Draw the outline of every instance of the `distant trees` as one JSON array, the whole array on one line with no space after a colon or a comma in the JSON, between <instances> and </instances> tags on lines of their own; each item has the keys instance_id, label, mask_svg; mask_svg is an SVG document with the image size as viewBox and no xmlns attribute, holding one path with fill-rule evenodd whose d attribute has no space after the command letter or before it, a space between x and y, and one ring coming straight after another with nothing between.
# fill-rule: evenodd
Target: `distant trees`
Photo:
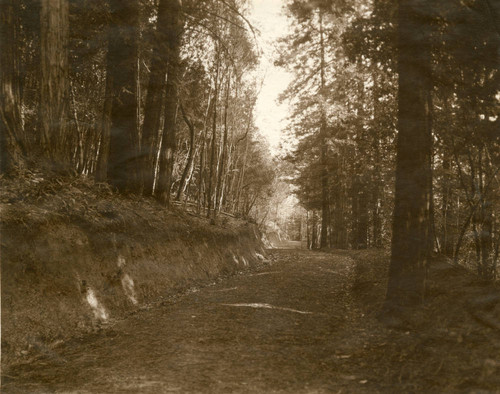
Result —
<instances>
[{"instance_id":1,"label":"distant trees","mask_svg":"<svg viewBox=\"0 0 500 394\"><path fill-rule=\"evenodd\" d=\"M296 1L289 4L289 13L294 31L282 44L279 63L298 75L283 96L293 104L294 112L290 118L289 132L297 139L296 150L286 157L296 167L295 180L302 205L311 213L310 237L314 246L338 248L380 246L383 238L389 238L388 219L383 217L382 211L389 212L391 199L384 196L384 186L390 179L388 166L392 165L390 151L395 129L391 116L379 116L375 119L374 114L382 113L378 95L387 101L395 95L393 77L380 65L371 63L367 58L354 59L349 46L345 43L349 18L354 18L362 12L362 8L352 8L348 2L330 2ZM384 108L388 115L395 109L392 105ZM318 210L322 220L316 220ZM382 88L382 81L389 84Z\"/></svg>"},{"instance_id":2,"label":"distant trees","mask_svg":"<svg viewBox=\"0 0 500 394\"><path fill-rule=\"evenodd\" d=\"M487 1L473 3L467 8L450 5L441 23L438 37L443 56L439 58L440 86L435 118L439 121L436 133L441 143L442 161L438 161L439 178L443 194L437 202L441 208L439 218L446 229L438 233L438 241L443 240L446 233L446 253L458 263L466 255L480 276L487 279L494 278L497 274L499 238L498 223L498 190L499 152L500 129L499 112L500 58L497 53L500 45L498 5ZM455 246L452 250L449 244L453 238ZM445 246L440 242L441 250ZM466 23L456 23L460 20Z\"/></svg>"},{"instance_id":3,"label":"distant trees","mask_svg":"<svg viewBox=\"0 0 500 394\"><path fill-rule=\"evenodd\" d=\"M267 193L266 185L272 183L272 162L262 159L252 113L255 101L257 83L252 71L257 61L253 32L244 14L245 2L237 0L180 1L176 0L84 0L76 2L65 0L7 0L1 6L2 61L1 76L1 125L2 171L8 173L25 165L32 170L41 168L93 176L99 182L107 182L119 192L154 196L166 206L174 200L194 205L199 212L214 217L221 210L247 216L260 195ZM259 161L260 167L252 167Z\"/></svg>"},{"instance_id":4,"label":"distant trees","mask_svg":"<svg viewBox=\"0 0 500 394\"><path fill-rule=\"evenodd\" d=\"M326 109L327 92L326 80L332 69L327 67L326 48L327 43L324 22L324 4L313 8L308 2L295 2L290 4L289 10L291 14L298 21L292 36L287 37L287 48L281 52L280 64L297 71L297 78L289 88L284 97L300 97L296 103L296 110L294 122L302 128L301 132L306 139L305 144L315 152L308 150L307 155L297 158L296 165L311 165L319 178L319 192L312 198L308 198L308 204L320 210L323 224L319 233L319 245L325 248L328 244L328 232L330 221L329 169L327 164L328 148L327 140L328 128Z\"/></svg>"},{"instance_id":5,"label":"distant trees","mask_svg":"<svg viewBox=\"0 0 500 394\"><path fill-rule=\"evenodd\" d=\"M500 159L500 119L498 6L489 1L473 0L466 5L453 2L402 1L397 4L386 0L337 2L300 0L288 2L288 13L293 32L282 42L279 63L297 76L283 96L293 105L288 131L296 148L285 157L293 166L289 174L294 180L300 202L308 210L310 246L325 246L320 234L328 229L328 247L357 248L387 245L392 238L392 258L388 302L415 303L423 297L426 260L430 253L444 253L458 263L476 270L482 277L491 279L497 275L500 238L498 218L500 208L498 182ZM328 198L323 198L322 154L326 140ZM322 139L320 110L323 105L326 115L326 138ZM320 85L322 48L325 52L325 84ZM326 208L321 204L328 199L329 217L321 214ZM312 16L321 13L323 30ZM323 47L319 38L322 30L326 39Z\"/></svg>"}]
</instances>

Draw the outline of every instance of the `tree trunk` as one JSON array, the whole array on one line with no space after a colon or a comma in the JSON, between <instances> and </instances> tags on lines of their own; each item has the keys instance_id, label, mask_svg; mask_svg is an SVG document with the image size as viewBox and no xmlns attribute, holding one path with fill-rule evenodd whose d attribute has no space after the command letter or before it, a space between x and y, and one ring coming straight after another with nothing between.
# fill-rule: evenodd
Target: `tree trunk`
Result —
<instances>
[{"instance_id":1,"label":"tree trunk","mask_svg":"<svg viewBox=\"0 0 500 394\"><path fill-rule=\"evenodd\" d=\"M320 75L321 79L321 86L320 90L321 100L321 123L320 128L321 142L321 154L320 158L321 164L321 177L322 199L322 215L320 241L320 248L328 247L328 232L330 225L330 217L329 212L330 208L329 195L328 174L327 155L328 155L327 134L326 108L323 107L326 99L325 94L325 50L324 45L322 12L320 9L319 13L320 31L321 69Z\"/></svg>"},{"instance_id":2,"label":"tree trunk","mask_svg":"<svg viewBox=\"0 0 500 394\"><path fill-rule=\"evenodd\" d=\"M179 185L175 199L176 201L180 201L184 188L186 180L194 159L195 149L195 129L192 123L187 116L183 107L181 103L180 107L183 118L185 122L188 127L190 134L190 143L189 147L187 160L180 180Z\"/></svg>"},{"instance_id":3,"label":"tree trunk","mask_svg":"<svg viewBox=\"0 0 500 394\"><path fill-rule=\"evenodd\" d=\"M180 6L177 1L167 0L160 0L158 7L158 14L156 30L153 39L153 49L144 115L144 119L142 131L141 150L141 170L144 182L144 195L151 195L153 192L153 187L155 172L154 164L155 162L155 149L159 136L161 124L163 96L165 88L168 63L171 55L169 40L173 38L170 30L174 23L171 18L175 18L176 8Z\"/></svg>"},{"instance_id":4,"label":"tree trunk","mask_svg":"<svg viewBox=\"0 0 500 394\"><path fill-rule=\"evenodd\" d=\"M491 280L495 277L496 265L494 260L493 239L493 216L492 203L483 198L481 210L482 209L483 220L480 237L481 245L481 262L483 269L483 278L487 280Z\"/></svg>"},{"instance_id":5,"label":"tree trunk","mask_svg":"<svg viewBox=\"0 0 500 394\"><path fill-rule=\"evenodd\" d=\"M442 196L442 232L441 234L442 250L445 255L452 258L453 252L453 245L451 241L450 236L449 226L450 222L449 218L450 214L451 190L450 183L451 179L450 178L451 164L449 159L445 154L443 158L443 176L441 188Z\"/></svg>"},{"instance_id":6,"label":"tree trunk","mask_svg":"<svg viewBox=\"0 0 500 394\"><path fill-rule=\"evenodd\" d=\"M242 165L239 175L239 178L237 184L237 188L235 198L235 202L233 210L235 213L239 213L240 199L244 182L247 163L249 144L249 138L247 137L246 139L245 148Z\"/></svg>"},{"instance_id":7,"label":"tree trunk","mask_svg":"<svg viewBox=\"0 0 500 394\"><path fill-rule=\"evenodd\" d=\"M372 241L372 245L375 247L382 247L382 228L381 195L383 190L383 186L381 178L382 165L381 165L380 142L380 138L381 138L379 129L376 125L374 130L372 130L373 136L372 145L374 160L372 183L373 190L372 201L372 222L373 226ZM373 103L374 117L375 121L378 121L380 116L379 106L380 106L379 100L380 94L377 71L375 65L372 75L374 83L373 88Z\"/></svg>"},{"instance_id":8,"label":"tree trunk","mask_svg":"<svg viewBox=\"0 0 500 394\"><path fill-rule=\"evenodd\" d=\"M317 241L317 226L316 213L313 209L312 214L312 225L311 244L310 249L312 250L316 249Z\"/></svg>"},{"instance_id":9,"label":"tree trunk","mask_svg":"<svg viewBox=\"0 0 500 394\"><path fill-rule=\"evenodd\" d=\"M194 160L192 160L183 188L181 192L181 196L182 196L184 195L184 199L185 203L188 201L190 196L185 194L187 189L188 190L190 186L193 177L194 169ZM198 153L199 149L199 145L194 147L196 148L195 149L193 157L196 157Z\"/></svg>"},{"instance_id":10,"label":"tree trunk","mask_svg":"<svg viewBox=\"0 0 500 394\"><path fill-rule=\"evenodd\" d=\"M309 212L307 209L306 214L306 239L307 249L311 249L310 238L310 232L309 227L310 229L309 222Z\"/></svg>"},{"instance_id":11,"label":"tree trunk","mask_svg":"<svg viewBox=\"0 0 500 394\"><path fill-rule=\"evenodd\" d=\"M381 211L380 184L375 177L373 188L373 194L372 198L373 204L372 216L373 228L372 242L373 246L378 248L382 246L382 228Z\"/></svg>"},{"instance_id":12,"label":"tree trunk","mask_svg":"<svg viewBox=\"0 0 500 394\"><path fill-rule=\"evenodd\" d=\"M206 205L205 202L205 198L203 198L203 190L205 175L205 156L206 146L207 130L207 126L205 123L202 136L200 155L198 177L199 177L198 182L198 213L201 213L201 208L205 209ZM210 105L208 107L210 110Z\"/></svg>"},{"instance_id":13,"label":"tree trunk","mask_svg":"<svg viewBox=\"0 0 500 394\"><path fill-rule=\"evenodd\" d=\"M20 76L20 57L19 48L20 40L19 35L20 17L19 19L20 5L18 0L5 0L0 8L0 41L2 54L0 57L0 113L1 117L0 126L0 173L6 173L19 166L24 163L25 151L22 139L23 127L21 115Z\"/></svg>"},{"instance_id":14,"label":"tree trunk","mask_svg":"<svg viewBox=\"0 0 500 394\"><path fill-rule=\"evenodd\" d=\"M343 176L345 168L344 157L343 159L344 152L341 150L336 156L337 164L337 189L334 197L335 213L334 227L335 237L335 248L346 249L348 245L347 227L345 219L346 203L345 204L346 190L345 181Z\"/></svg>"},{"instance_id":15,"label":"tree trunk","mask_svg":"<svg viewBox=\"0 0 500 394\"><path fill-rule=\"evenodd\" d=\"M107 177L110 184L122 192L140 192L137 176L137 170L135 166L138 152L137 147L138 140L136 118L138 104L136 90L137 47L138 5L137 0L110 0L111 24L108 33L107 75L107 85L110 98L112 102L108 103L110 114L109 155ZM104 119L103 138L106 139L106 119ZM103 149L107 146L104 141Z\"/></svg>"},{"instance_id":16,"label":"tree trunk","mask_svg":"<svg viewBox=\"0 0 500 394\"><path fill-rule=\"evenodd\" d=\"M493 232L493 208L490 200L488 191L484 184L485 172L483 169L483 147L480 147L478 154L478 177L481 224L481 230L479 239L481 250L481 260L480 264L482 268L482 275L483 279L490 280L494 278L495 268L493 258L493 240L492 236Z\"/></svg>"},{"instance_id":17,"label":"tree trunk","mask_svg":"<svg viewBox=\"0 0 500 394\"><path fill-rule=\"evenodd\" d=\"M226 95L225 99L224 114L224 129L223 140L221 149L221 153L218 167L219 167L216 191L215 209L218 213L221 209L223 190L224 186L225 174L226 156L228 140L228 133L227 116L229 104L230 82L230 73L227 77Z\"/></svg>"},{"instance_id":18,"label":"tree trunk","mask_svg":"<svg viewBox=\"0 0 500 394\"><path fill-rule=\"evenodd\" d=\"M40 21L41 72L39 114L39 127L42 145L42 154L56 169L69 170L70 158L67 129L68 105L68 55L69 21L69 8L67 0L41 0Z\"/></svg>"},{"instance_id":19,"label":"tree trunk","mask_svg":"<svg viewBox=\"0 0 500 394\"><path fill-rule=\"evenodd\" d=\"M176 144L176 121L178 101L179 68L181 39L183 27L182 10L182 5L180 0L168 0L169 4L168 8L169 12L168 18L166 22L166 37L168 44L168 59L166 92L165 111L165 116L161 149L158 182L158 187L156 193L158 199L164 204L168 206L170 202L170 194L172 183L172 177Z\"/></svg>"},{"instance_id":20,"label":"tree trunk","mask_svg":"<svg viewBox=\"0 0 500 394\"><path fill-rule=\"evenodd\" d=\"M368 202L366 192L366 183L362 178L362 176L357 176L355 182L356 182L354 198L356 202L357 212L357 217L354 218L356 224L355 228L354 247L356 249L366 249L368 241Z\"/></svg>"},{"instance_id":21,"label":"tree trunk","mask_svg":"<svg viewBox=\"0 0 500 394\"><path fill-rule=\"evenodd\" d=\"M216 73L215 80L214 103L212 125L212 132L210 150L211 148L210 154L209 177L208 183L207 204L207 217L210 218L211 214L213 198L213 183L215 162L216 150L216 142L217 120L217 107L219 84L219 70L220 66L219 49L218 47L216 50Z\"/></svg>"},{"instance_id":22,"label":"tree trunk","mask_svg":"<svg viewBox=\"0 0 500 394\"><path fill-rule=\"evenodd\" d=\"M113 65L108 58L106 69L105 95L100 123L100 145L99 154L97 158L97 165L95 177L97 182L106 182L108 178L108 168L110 145L111 128L112 122L111 116L114 98L113 97L113 88L114 84L113 79L113 71L109 68Z\"/></svg>"},{"instance_id":23,"label":"tree trunk","mask_svg":"<svg viewBox=\"0 0 500 394\"><path fill-rule=\"evenodd\" d=\"M385 307L385 312L396 313L404 307L419 304L423 300L429 250L429 233L430 209L432 193L431 172L431 140L429 96L431 90L430 51L430 27L425 16L429 14L429 9L422 9L422 2L415 0L399 0L398 50L399 58L398 70L399 74L398 107L398 139L397 144L395 204L393 221L392 246L388 288Z\"/></svg>"}]
</instances>

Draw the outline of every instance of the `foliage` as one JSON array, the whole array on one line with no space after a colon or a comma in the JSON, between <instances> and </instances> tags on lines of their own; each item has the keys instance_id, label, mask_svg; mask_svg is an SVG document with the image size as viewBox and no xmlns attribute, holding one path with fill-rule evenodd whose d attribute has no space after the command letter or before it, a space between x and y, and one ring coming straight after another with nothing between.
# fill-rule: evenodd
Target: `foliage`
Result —
<instances>
[{"instance_id":1,"label":"foliage","mask_svg":"<svg viewBox=\"0 0 500 394\"><path fill-rule=\"evenodd\" d=\"M111 183L123 191L149 195L153 193L164 202L170 201L168 196L194 204L200 213L210 207L208 214L215 215L222 210L239 215L249 215L256 200L263 203L274 180L273 164L268 161L267 148L259 140L253 122L253 112L258 83L253 71L258 62L255 31L246 18L247 2L238 0L183 1L181 14L173 16L177 2L173 0L125 0L117 9L115 1L75 0L62 0L61 4L69 10L67 45L67 65L61 69L63 94L68 105L64 110L63 134L54 134L48 145L59 144L62 137L66 139L64 153L59 159L67 172L81 174ZM3 150L16 149L14 167L19 167L25 159L33 171L43 166L40 155L40 96L37 92L49 83L39 72L40 54L40 8L37 2L30 0L11 2L16 23L6 25L5 34L16 32L17 41L13 43L13 56L8 58L14 70L7 76L20 88L20 95L13 98L22 120ZM120 18L138 18L123 35L118 34ZM125 143L116 139L120 132L133 144L126 152L116 144ZM118 115L125 96L128 104L136 103ZM3 171L14 174L13 168L2 163ZM137 10L136 15L127 15L126 7ZM123 66L111 65L119 55ZM131 48L137 44L137 53L119 48ZM154 178L149 190L148 172ZM124 125L125 117L131 118L132 124ZM182 27L176 32L176 24Z\"/></svg>"},{"instance_id":2,"label":"foliage","mask_svg":"<svg viewBox=\"0 0 500 394\"><path fill-rule=\"evenodd\" d=\"M319 225L328 226L331 246L358 247L361 240L358 235L363 232L361 245L379 245L389 242L394 193L395 144L397 133L397 7L394 2L379 0L370 3L355 1L330 3L304 0L287 2L287 11L293 31L281 41L281 54L275 63L292 71L296 77L282 97L294 106L287 129L295 148L284 157L293 167L291 174L299 201L310 212L321 212L321 166L320 155L322 143L320 132L321 108L326 108L330 221ZM494 2L474 0L466 3L453 2L422 2L417 12L422 28L430 31L431 49L433 148L432 161L433 183L433 250L475 269L483 277L492 279L496 275L500 237L497 219L500 212L498 182L500 137L499 48L500 35L498 29L500 11ZM320 92L320 59L317 15L322 12L327 41L325 45L325 91ZM368 232L360 228L360 217L368 216Z\"/></svg>"}]
</instances>

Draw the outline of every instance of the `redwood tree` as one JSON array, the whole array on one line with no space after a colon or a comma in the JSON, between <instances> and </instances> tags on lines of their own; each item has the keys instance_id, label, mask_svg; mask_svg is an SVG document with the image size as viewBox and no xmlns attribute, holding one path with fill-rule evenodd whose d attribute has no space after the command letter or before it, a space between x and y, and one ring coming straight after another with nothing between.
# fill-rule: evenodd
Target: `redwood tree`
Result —
<instances>
[{"instance_id":1,"label":"redwood tree","mask_svg":"<svg viewBox=\"0 0 500 394\"><path fill-rule=\"evenodd\" d=\"M39 124L42 146L42 154L54 165L61 167L69 167L69 137L67 131L68 103L68 56L69 8L67 0L42 0L40 11L40 29L41 63Z\"/></svg>"},{"instance_id":2,"label":"redwood tree","mask_svg":"<svg viewBox=\"0 0 500 394\"><path fill-rule=\"evenodd\" d=\"M166 33L168 56L167 75L167 79L165 91L165 118L163 130L162 141L160 149L160 161L158 179L158 186L156 194L161 202L168 205L170 201L170 191L172 184L172 175L174 163L174 156L176 145L176 122L178 106L178 87L180 74L179 69L180 57L181 37L183 28L182 9L182 4L180 0L162 0L168 2L169 16L166 21Z\"/></svg>"},{"instance_id":3,"label":"redwood tree","mask_svg":"<svg viewBox=\"0 0 500 394\"><path fill-rule=\"evenodd\" d=\"M179 13L181 5L179 0L160 0L158 7L158 13L157 26L153 38L153 48L145 109L142 133L141 149L142 171L144 182L144 195L151 195L153 191L155 155L154 151L157 144L161 124L162 106L164 99L167 70L170 60L178 63L178 60L171 59L174 55L178 57L179 35L176 26L180 23L179 19L180 17ZM172 91L170 88L170 95Z\"/></svg>"},{"instance_id":4,"label":"redwood tree","mask_svg":"<svg viewBox=\"0 0 500 394\"><path fill-rule=\"evenodd\" d=\"M20 5L17 0L5 0L1 6L0 11L0 39L2 56L0 56L0 113L1 117L0 124L0 161L1 159L0 171L7 172L12 168L21 163L25 154L21 138L22 128L20 88L20 74L19 69L20 65L19 42L19 9Z\"/></svg>"},{"instance_id":5,"label":"redwood tree","mask_svg":"<svg viewBox=\"0 0 500 394\"><path fill-rule=\"evenodd\" d=\"M415 305L421 302L424 294L427 262L429 253L430 215L432 193L431 170L431 121L430 94L432 85L430 66L430 41L431 11L429 3L416 0L399 0L398 35L398 71L399 75L398 106L398 128L395 200L391 257L386 305L386 312L396 312L403 307Z\"/></svg>"},{"instance_id":6,"label":"redwood tree","mask_svg":"<svg viewBox=\"0 0 500 394\"><path fill-rule=\"evenodd\" d=\"M136 166L138 154L137 149L138 142L137 127L137 108L136 79L138 6L137 0L110 0L111 21L108 33L108 45L106 79L106 98L112 102L106 102L105 107L109 112L109 122L103 122L110 127L109 131L104 128L102 138L106 141L109 137L109 156L107 174L108 182L121 191L135 191L139 188L136 174L137 170ZM106 146L107 142L103 140L102 146Z\"/></svg>"}]
</instances>

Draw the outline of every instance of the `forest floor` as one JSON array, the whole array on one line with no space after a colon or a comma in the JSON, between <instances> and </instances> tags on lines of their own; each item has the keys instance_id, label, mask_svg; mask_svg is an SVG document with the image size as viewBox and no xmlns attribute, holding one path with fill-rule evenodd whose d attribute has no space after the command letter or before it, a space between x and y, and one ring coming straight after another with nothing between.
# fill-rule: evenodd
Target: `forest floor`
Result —
<instances>
[{"instance_id":1,"label":"forest floor","mask_svg":"<svg viewBox=\"0 0 500 394\"><path fill-rule=\"evenodd\" d=\"M66 342L27 363L15 365L4 371L2 389L4 393L72 392L77 393L242 392L257 393L272 392L293 393L460 392L477 393L500 392L500 330L498 325L500 292L496 288L478 281L472 276L443 262L436 262L431 270L429 297L425 305L411 316L405 327L390 329L378 322L376 316L384 297L388 257L384 251L338 251L324 252L295 249L269 250L270 264L257 270L228 278L210 286L194 289L179 298L146 308L98 332Z\"/></svg>"}]
</instances>

